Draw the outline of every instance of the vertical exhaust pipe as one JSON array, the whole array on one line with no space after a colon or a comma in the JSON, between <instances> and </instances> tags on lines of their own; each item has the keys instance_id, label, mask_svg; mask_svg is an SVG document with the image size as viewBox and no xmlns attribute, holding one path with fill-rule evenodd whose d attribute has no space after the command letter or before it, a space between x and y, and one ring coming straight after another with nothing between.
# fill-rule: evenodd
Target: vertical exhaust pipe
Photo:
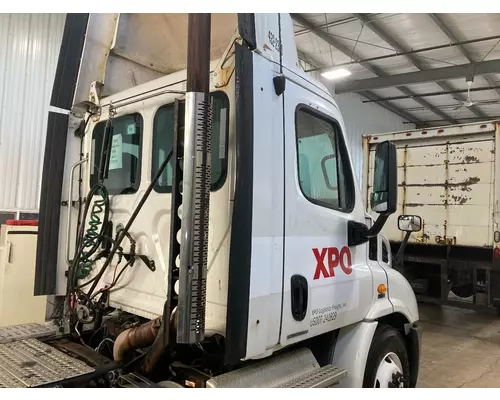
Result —
<instances>
[{"instance_id":1,"label":"vertical exhaust pipe","mask_svg":"<svg viewBox=\"0 0 500 400\"><path fill-rule=\"evenodd\" d=\"M176 209L181 215L179 283L177 342L191 344L204 340L205 330L206 284L208 248L209 205L211 180L211 128L212 116L209 98L210 68L210 48L211 14L189 14L187 71L185 115L184 150L182 192L182 211Z\"/></svg>"}]
</instances>

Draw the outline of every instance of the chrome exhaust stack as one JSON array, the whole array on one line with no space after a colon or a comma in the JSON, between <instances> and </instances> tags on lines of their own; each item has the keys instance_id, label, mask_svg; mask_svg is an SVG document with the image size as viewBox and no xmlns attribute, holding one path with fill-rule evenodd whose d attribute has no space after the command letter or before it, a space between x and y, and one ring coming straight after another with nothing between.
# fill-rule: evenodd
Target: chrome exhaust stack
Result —
<instances>
[{"instance_id":1,"label":"chrome exhaust stack","mask_svg":"<svg viewBox=\"0 0 500 400\"><path fill-rule=\"evenodd\" d=\"M184 147L181 210L172 211L179 213L181 220L181 231L177 237L180 243L179 292L177 342L189 344L203 341L205 332L206 287L207 269L209 213L211 177L211 134L212 114L209 96L210 70L210 44L211 14L189 14L187 75L185 113Z\"/></svg>"}]
</instances>

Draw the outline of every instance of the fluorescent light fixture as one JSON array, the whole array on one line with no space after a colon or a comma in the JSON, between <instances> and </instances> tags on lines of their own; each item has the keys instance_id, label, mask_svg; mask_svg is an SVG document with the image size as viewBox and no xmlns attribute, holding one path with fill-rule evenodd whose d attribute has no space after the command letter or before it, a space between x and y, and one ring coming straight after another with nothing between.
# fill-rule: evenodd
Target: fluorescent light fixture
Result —
<instances>
[{"instance_id":1,"label":"fluorescent light fixture","mask_svg":"<svg viewBox=\"0 0 500 400\"><path fill-rule=\"evenodd\" d=\"M343 78L351 75L351 73L349 70L342 68L338 68L340 69L336 69L328 71L322 73L321 76L327 79L332 80Z\"/></svg>"}]
</instances>

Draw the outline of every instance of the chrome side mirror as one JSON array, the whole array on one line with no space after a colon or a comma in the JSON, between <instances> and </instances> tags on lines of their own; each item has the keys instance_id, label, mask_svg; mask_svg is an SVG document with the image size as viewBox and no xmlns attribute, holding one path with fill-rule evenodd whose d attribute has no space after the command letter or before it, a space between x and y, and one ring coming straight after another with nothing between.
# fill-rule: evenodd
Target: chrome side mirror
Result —
<instances>
[{"instance_id":1,"label":"chrome side mirror","mask_svg":"<svg viewBox=\"0 0 500 400\"><path fill-rule=\"evenodd\" d=\"M421 230L422 224L422 220L420 216L414 215L400 215L398 218L398 226L399 230L407 232L417 232Z\"/></svg>"}]
</instances>

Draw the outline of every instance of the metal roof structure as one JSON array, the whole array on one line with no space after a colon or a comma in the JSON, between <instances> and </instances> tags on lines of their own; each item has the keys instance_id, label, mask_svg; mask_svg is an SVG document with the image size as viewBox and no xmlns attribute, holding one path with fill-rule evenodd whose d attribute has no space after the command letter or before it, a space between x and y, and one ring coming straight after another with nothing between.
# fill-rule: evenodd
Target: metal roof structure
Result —
<instances>
[{"instance_id":1,"label":"metal roof structure","mask_svg":"<svg viewBox=\"0 0 500 400\"><path fill-rule=\"evenodd\" d=\"M465 123L485 120L500 119L500 14L428 14L406 13L382 14L292 14L297 46L304 70L321 72L340 67L347 69L352 73L349 77L335 82L336 94L356 92L363 96L366 102L376 102L420 127Z\"/></svg>"}]
</instances>

